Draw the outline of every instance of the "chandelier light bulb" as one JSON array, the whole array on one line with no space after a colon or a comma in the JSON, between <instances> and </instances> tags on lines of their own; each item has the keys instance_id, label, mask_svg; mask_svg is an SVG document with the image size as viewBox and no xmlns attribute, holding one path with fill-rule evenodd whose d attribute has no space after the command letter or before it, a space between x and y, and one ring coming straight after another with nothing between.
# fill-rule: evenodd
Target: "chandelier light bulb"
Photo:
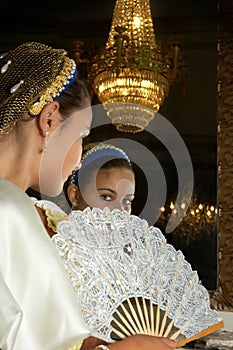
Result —
<instances>
[{"instance_id":1,"label":"chandelier light bulb","mask_svg":"<svg viewBox=\"0 0 233 350\"><path fill-rule=\"evenodd\" d=\"M135 16L133 19L133 28L136 29L140 28L141 24L141 18L139 16Z\"/></svg>"}]
</instances>

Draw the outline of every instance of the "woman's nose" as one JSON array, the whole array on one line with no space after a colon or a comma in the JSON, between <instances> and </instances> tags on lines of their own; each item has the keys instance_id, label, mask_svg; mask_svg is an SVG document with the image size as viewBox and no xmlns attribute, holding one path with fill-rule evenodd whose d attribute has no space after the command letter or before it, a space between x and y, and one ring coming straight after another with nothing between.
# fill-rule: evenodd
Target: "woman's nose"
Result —
<instances>
[{"instance_id":1,"label":"woman's nose","mask_svg":"<svg viewBox=\"0 0 233 350\"><path fill-rule=\"evenodd\" d=\"M122 201L116 200L110 204L113 204L111 205L112 209L115 209L124 210L123 206L121 202Z\"/></svg>"},{"instance_id":2,"label":"woman's nose","mask_svg":"<svg viewBox=\"0 0 233 350\"><path fill-rule=\"evenodd\" d=\"M126 210L126 209L122 201L121 200L117 200L115 203L114 207L121 210Z\"/></svg>"}]
</instances>

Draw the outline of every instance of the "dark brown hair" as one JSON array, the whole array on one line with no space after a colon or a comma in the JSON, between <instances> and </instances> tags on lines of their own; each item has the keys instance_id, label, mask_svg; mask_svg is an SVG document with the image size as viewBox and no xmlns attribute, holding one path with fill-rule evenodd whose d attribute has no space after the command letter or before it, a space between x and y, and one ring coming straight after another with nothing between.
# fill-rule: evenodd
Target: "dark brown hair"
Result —
<instances>
[{"instance_id":1,"label":"dark brown hair","mask_svg":"<svg viewBox=\"0 0 233 350\"><path fill-rule=\"evenodd\" d=\"M60 108L60 112L63 116L65 120L74 110L81 109L86 107L88 102L90 103L90 96L86 86L84 82L80 79L76 78L72 84L63 91L61 95L56 98L56 101L59 102Z\"/></svg>"}]
</instances>

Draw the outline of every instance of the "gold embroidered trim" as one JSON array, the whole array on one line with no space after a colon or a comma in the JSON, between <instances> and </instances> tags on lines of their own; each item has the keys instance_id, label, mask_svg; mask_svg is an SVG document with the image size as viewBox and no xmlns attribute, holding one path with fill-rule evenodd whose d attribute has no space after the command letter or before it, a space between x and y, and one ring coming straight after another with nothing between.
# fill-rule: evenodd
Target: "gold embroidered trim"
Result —
<instances>
[{"instance_id":1,"label":"gold embroidered trim","mask_svg":"<svg viewBox=\"0 0 233 350\"><path fill-rule=\"evenodd\" d=\"M63 220L68 220L68 215L64 213L55 212L50 209L46 209L48 210L45 210L46 218L47 216L48 227L52 229L55 234L57 231L57 227L59 222Z\"/></svg>"},{"instance_id":2,"label":"gold embroidered trim","mask_svg":"<svg viewBox=\"0 0 233 350\"><path fill-rule=\"evenodd\" d=\"M81 341L74 346L69 348L68 350L80 350L82 345L83 341Z\"/></svg>"},{"instance_id":3,"label":"gold embroidered trim","mask_svg":"<svg viewBox=\"0 0 233 350\"><path fill-rule=\"evenodd\" d=\"M55 80L51 85L45 92L45 93L40 96L39 101L34 103L29 109L30 114L34 115L38 115L42 110L45 105L51 102L58 96L59 96L69 82L73 77L76 70L76 65L74 60L69 58L70 57L65 57L65 60L64 65L59 75L57 76Z\"/></svg>"}]
</instances>

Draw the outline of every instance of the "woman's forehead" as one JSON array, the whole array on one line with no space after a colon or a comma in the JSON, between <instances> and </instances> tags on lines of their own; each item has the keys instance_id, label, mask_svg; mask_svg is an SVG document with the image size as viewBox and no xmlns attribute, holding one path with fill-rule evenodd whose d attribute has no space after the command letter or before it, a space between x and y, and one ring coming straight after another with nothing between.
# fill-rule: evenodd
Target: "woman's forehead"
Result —
<instances>
[{"instance_id":1,"label":"woman's forehead","mask_svg":"<svg viewBox=\"0 0 233 350\"><path fill-rule=\"evenodd\" d=\"M97 174L96 178L96 182L104 184L105 183L112 184L116 185L121 183L125 185L128 184L131 186L135 184L135 180L134 175L129 169L119 168L113 168L109 169L100 169Z\"/></svg>"}]
</instances>

